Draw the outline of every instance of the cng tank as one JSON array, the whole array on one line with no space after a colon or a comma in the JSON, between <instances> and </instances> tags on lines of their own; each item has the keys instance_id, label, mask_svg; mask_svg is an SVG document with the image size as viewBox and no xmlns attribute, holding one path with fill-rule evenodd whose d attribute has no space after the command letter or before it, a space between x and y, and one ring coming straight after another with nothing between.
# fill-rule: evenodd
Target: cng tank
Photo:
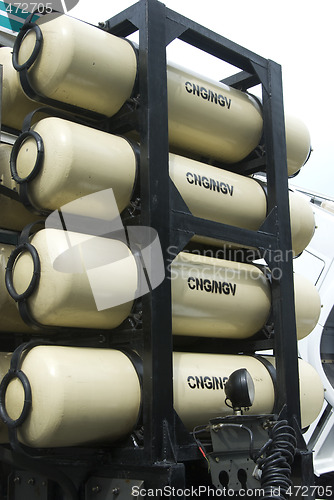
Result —
<instances>
[{"instance_id":1,"label":"cng tank","mask_svg":"<svg viewBox=\"0 0 334 500\"><path fill-rule=\"evenodd\" d=\"M28 308L33 320L43 325L58 327L96 328L111 329L117 327L130 314L133 301L140 286L140 280L136 259L127 246L121 241L48 228L40 231L33 236L29 248L18 246L11 255L11 265L7 264L7 288L12 297L20 302L24 299L24 305ZM240 339L250 337L261 329L268 319L271 307L271 293L269 281L257 266L181 252L171 265L173 334L179 335L234 338ZM295 278L297 333L299 337L307 335L317 322L320 310L320 300L313 285L306 281L300 288L296 284L299 278ZM100 296L111 299L112 307L97 309ZM39 280L35 280L37 261L41 262ZM67 260L69 250L74 251L75 258ZM85 255L90 265L86 267ZM107 260L101 262L101 255ZM314 307L306 307L311 302Z\"/></svg>"},{"instance_id":2,"label":"cng tank","mask_svg":"<svg viewBox=\"0 0 334 500\"><path fill-rule=\"evenodd\" d=\"M48 117L40 121L32 127L32 131L22 134L15 143L11 163L12 176L21 184L27 178L28 186L28 196L34 207L40 210L55 210L73 200L104 189L113 188L117 205L120 212L124 210L130 201L135 184L137 165L135 149L127 139L100 131L74 122L54 117Z\"/></svg>"},{"instance_id":3,"label":"cng tank","mask_svg":"<svg viewBox=\"0 0 334 500\"><path fill-rule=\"evenodd\" d=\"M98 442L110 443L129 434L137 424L141 408L141 383L135 367L140 360L133 361L133 357L117 350L39 345L26 352L21 358L20 367L31 387L32 404L23 423L17 429L19 441L31 447L59 447L92 444ZM273 412L275 401L273 379L275 368L271 374L264 363L269 363L264 358L240 355L181 353L175 352L173 356L173 369L174 407L185 426L191 431L197 425L206 424L211 418L230 415L232 410L225 402L225 383L232 372L240 368L246 368L253 379L255 388L254 404L250 409L250 414L269 414ZM313 368L303 361L299 361L302 421L303 427L310 425L321 409L324 397L323 387L319 376ZM7 375L1 372L2 387L7 386L3 394L2 413L4 409L9 418L15 421L23 414L25 390L18 378ZM6 368L6 364L1 360L0 369ZM0 353L0 358L9 356L5 353Z\"/></svg>"},{"instance_id":4,"label":"cng tank","mask_svg":"<svg viewBox=\"0 0 334 500\"><path fill-rule=\"evenodd\" d=\"M11 276L12 296L19 302L24 300L34 321L48 326L110 329L119 326L130 314L137 287L137 265L135 259L126 245L120 241L102 237L48 228L37 232L32 236L30 246L20 246L16 247L17 254L11 254L13 258ZM86 269L85 250L81 247L85 243L90 258L95 255L100 259L105 258L99 270L101 274L98 291L99 295L111 297L111 303L116 305L102 310L97 309L96 299L90 281L89 269ZM66 262L66 253L75 246L75 256ZM75 266L72 271L64 268L58 261L64 262L68 267ZM39 280L35 279L39 260L40 271Z\"/></svg>"},{"instance_id":5,"label":"cng tank","mask_svg":"<svg viewBox=\"0 0 334 500\"><path fill-rule=\"evenodd\" d=\"M34 89L40 94L58 101L64 102L108 116L114 115L131 95L135 82L137 70L136 54L129 42L124 39L113 36L102 30L73 18L55 13L41 17L36 23L42 35L43 42L36 59L29 71L29 78ZM29 30L18 47L18 65L25 65L31 58L36 42L36 31Z\"/></svg>"},{"instance_id":6,"label":"cng tank","mask_svg":"<svg viewBox=\"0 0 334 500\"><path fill-rule=\"evenodd\" d=\"M137 67L136 49L127 41L70 17L51 14L42 17L36 21L37 28L28 30L23 39L19 37L14 47L14 65L20 71L27 70L33 89L42 95L62 103L67 103L110 116L116 113L131 95L135 86ZM170 146L192 154L208 157L228 163L234 163L242 160L258 146L261 138L263 125L261 105L256 98L219 82L211 80L169 63L167 69L167 80ZM299 135L297 143L291 138L288 142L288 164L299 170L308 157L310 149L309 137L304 136L303 141ZM44 41L33 55L38 29ZM289 134L289 119L285 126Z\"/></svg>"},{"instance_id":7,"label":"cng tank","mask_svg":"<svg viewBox=\"0 0 334 500\"><path fill-rule=\"evenodd\" d=\"M31 330L21 318L21 317L15 303L7 292L5 285L5 271L10 254L14 251L15 246L0 243L0 319L1 317L0 326L0 331L17 332L31 332Z\"/></svg>"},{"instance_id":8,"label":"cng tank","mask_svg":"<svg viewBox=\"0 0 334 500\"><path fill-rule=\"evenodd\" d=\"M241 355L233 355L190 353L174 353L174 408L185 425L190 430L198 425L206 424L208 420L216 417L230 415L232 410L225 403L226 396L224 389L225 383L232 372L240 368L246 368L252 377L255 388L255 396L253 405L249 410L248 414L269 414L273 412L275 399L273 380L265 364L266 358ZM313 422L321 410L324 399L324 390L320 377L313 367L304 361L298 359L300 386L300 394L302 427L306 427ZM267 357L268 362L274 365L274 358Z\"/></svg>"},{"instance_id":9,"label":"cng tank","mask_svg":"<svg viewBox=\"0 0 334 500\"><path fill-rule=\"evenodd\" d=\"M22 230L24 226L31 222L35 221L39 218L26 209L22 203L18 199L14 199L8 195L4 194L3 195L0 190L0 227L5 229L14 230ZM11 178L10 163L10 157L12 149L12 146L8 144L0 144L0 181L1 185L10 190L9 194L11 193L18 196L16 182Z\"/></svg>"},{"instance_id":10,"label":"cng tank","mask_svg":"<svg viewBox=\"0 0 334 500\"><path fill-rule=\"evenodd\" d=\"M169 154L169 172L172 180L190 211L194 216L247 229L258 230L266 218L267 212L267 201L265 191L261 184L254 179L183 157L173 154ZM292 248L295 256L301 253L311 241L315 228L315 221L313 211L310 204L301 196L289 190L290 216L292 243ZM201 241L205 242L205 238L200 237ZM218 240L215 244L219 244Z\"/></svg>"},{"instance_id":11,"label":"cng tank","mask_svg":"<svg viewBox=\"0 0 334 500\"><path fill-rule=\"evenodd\" d=\"M133 364L123 352L113 350L48 346L37 346L27 353L20 367L29 380L32 392L32 407L27 419L18 430L19 441L32 447L60 447L101 442L112 442L129 434L136 424L139 416L141 397L140 381ZM15 420L21 414L24 397L22 386L18 379L13 379L9 384L6 395L6 406L9 417Z\"/></svg>"},{"instance_id":12,"label":"cng tank","mask_svg":"<svg viewBox=\"0 0 334 500\"><path fill-rule=\"evenodd\" d=\"M237 90L220 82L216 82L196 73L185 70L181 67L174 64L169 64L167 75L168 99L169 139L172 148L182 155L186 152L218 160L227 163L235 163L244 159L260 142L263 124L262 115L262 106L255 97ZM285 118L285 127L287 146L287 154L288 176L293 175L306 163L311 151L310 135L306 125L288 114Z\"/></svg>"},{"instance_id":13,"label":"cng tank","mask_svg":"<svg viewBox=\"0 0 334 500\"><path fill-rule=\"evenodd\" d=\"M29 202L37 209L43 211L56 210L71 201L93 192L112 187L120 213L129 204L136 182L136 158L135 147L125 139L59 118L50 117L39 121L30 132L22 134L15 143L11 160L11 171L14 179L20 184L26 183ZM256 180L173 154L169 154L169 172L172 180L192 214L199 217L243 228L258 230L267 216L267 204L265 192ZM290 192L290 202L292 233L292 247L296 256L302 252L311 239L314 231L314 216L310 204L294 193ZM43 147L43 153L38 152Z\"/></svg>"},{"instance_id":14,"label":"cng tank","mask_svg":"<svg viewBox=\"0 0 334 500\"><path fill-rule=\"evenodd\" d=\"M19 130L21 130L24 117L30 112L38 107L39 104L29 99L22 90L18 73L15 70L12 64L12 49L8 47L0 47L0 63L3 67L3 73L1 111L1 120L3 125Z\"/></svg>"},{"instance_id":15,"label":"cng tank","mask_svg":"<svg viewBox=\"0 0 334 500\"><path fill-rule=\"evenodd\" d=\"M250 337L264 327L271 311L271 290L269 281L261 269L255 265L230 261L182 252L174 260L171 267L172 291L172 322L173 334L177 335L242 339ZM294 286L297 338L301 339L310 333L317 323L320 313L321 304L319 294L312 283L294 273Z\"/></svg>"}]
</instances>

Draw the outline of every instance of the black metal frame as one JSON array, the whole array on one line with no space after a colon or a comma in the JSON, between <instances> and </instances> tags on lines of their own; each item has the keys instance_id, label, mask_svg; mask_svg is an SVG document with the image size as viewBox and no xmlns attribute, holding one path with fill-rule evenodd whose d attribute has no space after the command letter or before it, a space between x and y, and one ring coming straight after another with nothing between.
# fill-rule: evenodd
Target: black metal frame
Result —
<instances>
[{"instance_id":1,"label":"black metal frame","mask_svg":"<svg viewBox=\"0 0 334 500\"><path fill-rule=\"evenodd\" d=\"M153 227L158 231L167 262L166 250L172 243L181 251L194 233L258 248L270 267L280 276L272 279L273 314L275 329L274 349L277 369L277 405L299 434L299 444L305 453L305 445L300 433L300 415L296 331L295 322L291 246L291 234L289 214L288 185L281 70L280 66L271 60L267 60L244 48L172 11L156 0L142 0L106 22L105 28L108 32L125 37L139 29L139 76L140 106L139 111L141 142L141 180L142 222ZM175 37L211 54L241 69L241 71L224 82L243 90L260 83L262 87L264 132L268 194L268 217L259 232L237 228L197 218L177 207L179 201L168 175L168 133L166 55L165 48ZM177 449L178 445L173 423L171 311L170 282L168 274L164 283L145 298L143 310L145 348L144 371L144 404L145 444L146 456L153 462L168 458L166 439L170 441L171 449ZM312 468L309 462L307 473L312 476ZM282 257L278 262L274 258L279 252Z\"/></svg>"},{"instance_id":2,"label":"black metal frame","mask_svg":"<svg viewBox=\"0 0 334 500\"><path fill-rule=\"evenodd\" d=\"M278 270L279 278L272 278L273 314L275 329L274 342L254 341L245 348L251 351L273 346L276 358L277 380L277 406L298 432L302 477L313 477L313 465L300 432L300 417L297 351L292 270L291 242L281 70L280 66L271 60L267 60L167 8L157 0L140 0L139 2L107 21L104 30L124 38L139 29L138 75L140 102L138 112L141 141L140 162L141 210L140 223L154 228L158 231L166 265L166 278L161 285L143 298L143 333L136 333L143 348L143 405L144 447L139 449L116 447L109 451L109 459L100 469L104 475L111 470L120 477L133 477L150 478L149 482L161 487L162 481L180 488L185 484L184 462L200 458L197 447L183 427L173 409L173 383L172 356L173 350L171 302L171 283L167 265L170 258L168 251L172 244L181 251L195 233L205 236L258 248L270 267ZM259 231L246 230L194 217L187 210L183 210L179 195L169 178L168 163L168 123L166 57L166 47L175 37L238 67L241 71L224 82L244 90L258 83L262 84L264 133L268 194L268 217ZM228 350L228 342L207 341L206 352L211 349ZM277 252L281 252L282 259L276 262ZM245 172L255 167L245 164ZM125 336L123 331L112 343ZM198 350L204 347L198 339ZM62 459L56 459L58 465L62 465ZM126 343L134 332L129 332ZM14 238L14 233L6 236Z\"/></svg>"}]
</instances>

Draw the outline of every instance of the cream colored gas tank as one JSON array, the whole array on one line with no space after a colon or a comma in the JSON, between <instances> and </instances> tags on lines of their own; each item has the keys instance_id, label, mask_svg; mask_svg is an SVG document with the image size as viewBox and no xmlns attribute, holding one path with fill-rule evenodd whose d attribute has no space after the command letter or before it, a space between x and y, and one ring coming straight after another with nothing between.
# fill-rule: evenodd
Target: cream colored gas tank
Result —
<instances>
[{"instance_id":1,"label":"cream colored gas tank","mask_svg":"<svg viewBox=\"0 0 334 500\"><path fill-rule=\"evenodd\" d=\"M18 437L21 442L32 447L60 447L101 442L109 443L128 435L137 423L140 410L141 392L140 383L135 368L127 356L119 351L113 350L51 346L37 346L27 353L20 367L29 380L32 392L32 407L27 419L18 430ZM6 409L10 418L14 420L20 416L24 399L23 387L17 378L9 383L6 395Z\"/></svg>"},{"instance_id":2,"label":"cream colored gas tank","mask_svg":"<svg viewBox=\"0 0 334 500\"><path fill-rule=\"evenodd\" d=\"M37 252L40 263L40 278L32 293L26 300L28 307L33 318L43 325L71 327L112 329L120 325L130 314L137 287L137 267L136 262L127 246L120 241L54 229L45 229L36 233L31 239L31 243ZM32 254L27 251L21 251L15 261L12 273L12 284L15 292L21 294L26 292L36 270L33 263ZM98 259L100 265L97 270L99 278L98 289L94 289L94 266L90 268L86 261L90 260ZM103 307L99 306L103 298L109 305Z\"/></svg>"},{"instance_id":3,"label":"cream colored gas tank","mask_svg":"<svg viewBox=\"0 0 334 500\"><path fill-rule=\"evenodd\" d=\"M301 195L293 191L289 191L290 219L291 228L292 248L294 252L294 256L298 256L309 244L315 232L315 218L311 203L307 201L307 199Z\"/></svg>"},{"instance_id":4,"label":"cream colored gas tank","mask_svg":"<svg viewBox=\"0 0 334 500\"><path fill-rule=\"evenodd\" d=\"M261 107L254 98L222 83L218 83L200 75L191 72L173 64L168 64L168 95L169 135L170 145L182 150L221 160L228 163L235 163L244 158L259 144L262 132L262 114Z\"/></svg>"},{"instance_id":5,"label":"cream colored gas tank","mask_svg":"<svg viewBox=\"0 0 334 500\"><path fill-rule=\"evenodd\" d=\"M12 172L19 182L29 176L34 169L36 164L39 145L38 141L42 143L44 153L42 159L40 171L28 184L28 192L29 198L33 205L41 210L55 210L76 199L107 188L112 188L120 213L129 204L135 183L137 166L134 150L130 143L124 138L103 132L77 123L54 117L49 117L40 121L32 127L33 132L38 134L38 140L32 135L19 137L14 146L14 153L12 159Z\"/></svg>"},{"instance_id":6,"label":"cream colored gas tank","mask_svg":"<svg viewBox=\"0 0 334 500\"><path fill-rule=\"evenodd\" d=\"M297 338L300 340L307 336L314 329L318 322L321 310L321 299L318 291L311 281L299 274L294 273L294 291L295 307L297 331Z\"/></svg>"},{"instance_id":7,"label":"cream colored gas tank","mask_svg":"<svg viewBox=\"0 0 334 500\"><path fill-rule=\"evenodd\" d=\"M0 63L3 67L2 101L1 114L1 118L2 124L15 129L21 130L24 117L30 112L40 106L39 104L29 99L24 93L21 87L18 73L16 71L12 65L12 49L8 47L0 47Z\"/></svg>"},{"instance_id":8,"label":"cream colored gas tank","mask_svg":"<svg viewBox=\"0 0 334 500\"><path fill-rule=\"evenodd\" d=\"M22 356L20 368L27 378L31 388L32 404L26 419L18 429L18 437L21 442L32 447L60 447L90 444L100 442L110 443L129 434L137 424L141 407L141 390L139 377L133 363L126 354L115 350L51 346L40 346L33 348ZM253 379L255 390L254 405L249 409L249 414L271 414L274 408L275 398L273 381L267 368L260 360L250 356L213 354L181 353L175 352L173 356L173 371L174 407L185 426L191 431L197 425L207 424L210 419L231 415L232 409L226 404L225 383L233 371L245 367ZM319 376L313 368L303 361L299 361L302 426L306 427L314 421L321 409L324 397L324 390ZM9 382L5 396L5 411L10 419L15 420L21 416L24 402L23 385L15 378ZM1 378L5 376L8 364L8 354L0 353Z\"/></svg>"},{"instance_id":9,"label":"cream colored gas tank","mask_svg":"<svg viewBox=\"0 0 334 500\"><path fill-rule=\"evenodd\" d=\"M260 142L263 124L262 115L262 107L256 98L226 85L185 69L169 62L167 72L169 127L169 139L171 148L181 155L190 153L196 156L202 156L219 160L225 163L235 163L244 159ZM308 159L311 149L310 136L306 125L288 114L285 119L285 127L287 147L287 153L288 175L292 175L300 169Z\"/></svg>"},{"instance_id":10,"label":"cream colored gas tank","mask_svg":"<svg viewBox=\"0 0 334 500\"><path fill-rule=\"evenodd\" d=\"M252 356L191 353L174 353L174 408L187 428L191 431L196 425L206 424L209 419L230 415L232 411L225 403L225 384L232 372L240 368L247 369L253 380L255 388L254 404L246 414L271 414L274 408L275 398L273 382L269 371L261 361ZM322 407L324 399L324 390L320 377L313 367L302 360L299 360L300 380L300 395L302 419L302 428L310 425L316 418ZM269 361L274 364L273 358Z\"/></svg>"},{"instance_id":11,"label":"cream colored gas tank","mask_svg":"<svg viewBox=\"0 0 334 500\"><path fill-rule=\"evenodd\" d=\"M20 315L15 303L9 295L5 285L5 273L8 260L10 255L15 247L13 246L0 243L0 319L1 317L0 326L0 331L17 332L31 332L31 329L25 324Z\"/></svg>"},{"instance_id":12,"label":"cream colored gas tank","mask_svg":"<svg viewBox=\"0 0 334 500\"><path fill-rule=\"evenodd\" d=\"M271 306L271 295L269 283L262 271L256 266L191 254L183 252L173 261L171 270L173 313L173 334L180 335L234 338L239 339L250 337L263 327L269 315Z\"/></svg>"},{"instance_id":13,"label":"cream colored gas tank","mask_svg":"<svg viewBox=\"0 0 334 500\"><path fill-rule=\"evenodd\" d=\"M29 77L33 87L38 93L58 101L72 104L76 106L109 116L114 115L131 95L136 76L137 68L136 55L130 43L125 40L112 35L98 28L65 15L49 14L36 21L42 33L43 41L42 48L29 72ZM19 48L18 61L20 65L26 62L30 57L35 46L36 36L34 31L30 30L24 38Z\"/></svg>"},{"instance_id":14,"label":"cream colored gas tank","mask_svg":"<svg viewBox=\"0 0 334 500\"><path fill-rule=\"evenodd\" d=\"M297 173L300 169L307 161L312 151L310 134L308 129L304 122L303 122L298 118L288 114L285 118L286 140L288 172L288 176L292 176Z\"/></svg>"},{"instance_id":15,"label":"cream colored gas tank","mask_svg":"<svg viewBox=\"0 0 334 500\"><path fill-rule=\"evenodd\" d=\"M254 265L230 261L182 252L176 257L171 266L173 318L173 333L177 335L242 339L250 337L264 327L269 316L271 308L271 290L269 281L261 270ZM315 326L319 318L321 305L319 295L313 284L295 274L294 285L297 338L302 338L309 334Z\"/></svg>"},{"instance_id":16,"label":"cream colored gas tank","mask_svg":"<svg viewBox=\"0 0 334 500\"><path fill-rule=\"evenodd\" d=\"M265 192L261 185L254 179L215 167L177 155L169 154L169 172L172 180L190 211L194 216L247 229L258 230L266 218L267 212L267 200ZM315 228L315 221L313 211L310 204L303 197L290 190L289 194L292 247L295 256L301 253L311 241ZM221 245L220 241L209 240L212 244ZM206 242L205 237L196 237L202 242Z\"/></svg>"},{"instance_id":17,"label":"cream colored gas tank","mask_svg":"<svg viewBox=\"0 0 334 500\"><path fill-rule=\"evenodd\" d=\"M3 194L0 194L0 227L5 229L14 230L20 230L29 223L41 218L34 215L26 209L22 203ZM10 157L12 149L12 146L8 144L0 144L0 181L1 185L16 192L17 192L17 187L16 182L12 179L10 169Z\"/></svg>"}]
</instances>

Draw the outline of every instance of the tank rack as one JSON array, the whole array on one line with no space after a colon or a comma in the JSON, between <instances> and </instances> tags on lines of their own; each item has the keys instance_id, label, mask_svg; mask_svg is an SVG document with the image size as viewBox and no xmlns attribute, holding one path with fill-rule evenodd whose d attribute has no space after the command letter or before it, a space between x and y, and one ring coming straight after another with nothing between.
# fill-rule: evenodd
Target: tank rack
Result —
<instances>
[{"instance_id":1,"label":"tank rack","mask_svg":"<svg viewBox=\"0 0 334 500\"><path fill-rule=\"evenodd\" d=\"M286 419L297 433L297 453L293 470L297 484L311 486L313 475L312 454L307 449L302 436L299 397L298 358L295 321L291 240L281 68L277 63L267 60L169 9L157 0L141 0L101 25L101 29L123 38L139 30L138 69L139 106L133 111L127 106L108 122L109 132L122 133L129 121L137 127L140 135L140 186L141 212L137 220L138 224L154 228L159 235L167 277L158 287L142 297L142 328L117 328L111 336L84 334L79 342L74 336L57 341L61 345L87 345L91 346L134 348L142 354L143 362L142 386L143 435L138 435L135 445L130 441L105 448L72 448L48 451L40 457L28 457L26 453L18 454L0 445L0 460L16 469L20 482L13 473L10 480L11 500L17 500L27 495L29 478L33 472L37 483L51 488L45 477L59 483L67 493L66 500L85 499L102 498L130 498L130 492L123 490L125 478L132 486L140 486L143 480L149 488L160 488L164 485L184 489L194 464L203 459L195 439L184 427L173 408L173 348L177 347L178 351L187 350L187 338L172 338L171 285L169 264L171 259L169 249L173 247L176 253L181 252L195 234L255 248L271 269L278 269L279 278L272 277L272 316L275 333L274 337L247 340L240 343L223 339L195 339L191 345L191 351L198 352L254 354L258 350L273 348L276 361L276 407L281 419ZM259 231L251 231L195 217L189 211L169 177L168 111L167 98L166 46L177 38L239 68L240 72L223 81L229 85L244 91L260 83L262 90L265 155L251 158L238 166L238 171L247 174L265 170L267 175L268 215ZM69 477L78 484L89 478L89 483L79 497L68 484ZM16 233L1 231L1 241L13 243ZM28 498L50 500L56 498L46 493ZM277 251L287 257L278 261L273 258ZM210 481L205 469L199 481ZM50 472L54 465L58 472L52 476Z\"/></svg>"}]
</instances>

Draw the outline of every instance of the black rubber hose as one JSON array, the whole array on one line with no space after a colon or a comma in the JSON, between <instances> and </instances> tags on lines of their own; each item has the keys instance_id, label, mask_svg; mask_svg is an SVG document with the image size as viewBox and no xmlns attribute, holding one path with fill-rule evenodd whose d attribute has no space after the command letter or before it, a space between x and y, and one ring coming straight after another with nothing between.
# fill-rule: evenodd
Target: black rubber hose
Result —
<instances>
[{"instance_id":1,"label":"black rubber hose","mask_svg":"<svg viewBox=\"0 0 334 500\"><path fill-rule=\"evenodd\" d=\"M261 477L261 486L264 492L263 500L277 499L278 500L285 500L291 497L288 492L292 486L291 477L291 466L294 460L297 442L295 432L293 428L289 426L287 420L281 420L276 423L269 433L270 439L259 452L256 461L259 468L262 472Z\"/></svg>"}]
</instances>

